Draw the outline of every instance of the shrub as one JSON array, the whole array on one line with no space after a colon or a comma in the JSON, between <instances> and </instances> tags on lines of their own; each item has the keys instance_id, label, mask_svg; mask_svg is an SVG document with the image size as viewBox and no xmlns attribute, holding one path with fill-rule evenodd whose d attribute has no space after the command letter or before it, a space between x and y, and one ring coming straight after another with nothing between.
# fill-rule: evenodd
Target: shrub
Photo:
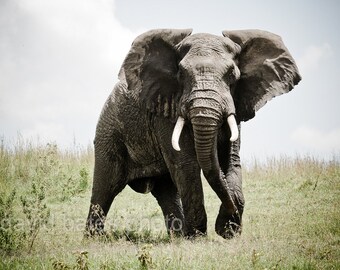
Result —
<instances>
[{"instance_id":1,"label":"shrub","mask_svg":"<svg viewBox=\"0 0 340 270\"><path fill-rule=\"evenodd\" d=\"M28 234L27 238L29 246L29 252L31 251L35 240L40 230L43 225L47 224L50 216L50 212L49 208L45 205L45 192L43 186L38 184L34 180L31 186L31 189L27 195L19 197L22 204L23 212L26 218L28 226Z\"/></svg>"},{"instance_id":2,"label":"shrub","mask_svg":"<svg viewBox=\"0 0 340 270\"><path fill-rule=\"evenodd\" d=\"M13 212L14 205L14 201L16 196L16 192L14 189L7 197L4 193L0 193L0 250L9 253L13 251L18 250L22 245L22 241L25 236L25 234L17 228L18 220L14 218L14 210Z\"/></svg>"}]
</instances>

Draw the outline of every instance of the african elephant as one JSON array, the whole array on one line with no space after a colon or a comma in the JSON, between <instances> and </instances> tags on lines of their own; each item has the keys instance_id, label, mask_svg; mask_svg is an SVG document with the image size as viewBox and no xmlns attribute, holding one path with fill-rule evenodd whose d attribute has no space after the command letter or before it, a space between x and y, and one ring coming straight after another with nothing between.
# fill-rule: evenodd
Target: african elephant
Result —
<instances>
[{"instance_id":1,"label":"african elephant","mask_svg":"<svg viewBox=\"0 0 340 270\"><path fill-rule=\"evenodd\" d=\"M301 79L298 69L292 57L279 36L265 31L257 30L223 31L223 36L207 34L191 34L191 29L159 29L146 32L135 39L119 73L119 79L103 108L97 125L94 143L95 147L95 164L91 204L85 231L90 234L102 233L104 228L104 220L116 195L128 185L135 191L143 193L151 192L161 207L165 220L167 230L188 237L206 233L207 221L201 179L205 178L221 201L219 213L216 220L215 231L224 238L230 238L241 232L244 202L239 152L240 148L240 123L254 117L257 110L274 97L290 91Z\"/></svg>"}]
</instances>

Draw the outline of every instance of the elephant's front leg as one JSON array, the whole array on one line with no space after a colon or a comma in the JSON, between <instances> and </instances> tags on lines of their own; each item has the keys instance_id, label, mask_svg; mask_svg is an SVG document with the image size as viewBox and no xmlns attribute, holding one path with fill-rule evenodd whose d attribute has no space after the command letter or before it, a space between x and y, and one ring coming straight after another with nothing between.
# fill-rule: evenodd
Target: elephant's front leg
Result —
<instances>
[{"instance_id":1,"label":"elephant's front leg","mask_svg":"<svg viewBox=\"0 0 340 270\"><path fill-rule=\"evenodd\" d=\"M240 234L242 230L242 216L245 202L242 190L242 175L239 152L240 150L240 137L238 140L232 143L229 146L230 151L228 156L223 155L223 153L220 154L219 159L221 163L221 167L226 178L229 189L230 194L237 209L236 213L232 215L228 214L230 213L222 203L217 217L215 225L215 231L220 235L225 238L231 238L237 234ZM226 150L226 145L224 144L219 147ZM240 125L239 130L240 132Z\"/></svg>"},{"instance_id":2,"label":"elephant's front leg","mask_svg":"<svg viewBox=\"0 0 340 270\"><path fill-rule=\"evenodd\" d=\"M199 167L195 170L188 170L186 167L181 170L177 171L175 178L178 178L177 182L179 182L178 186L179 186L185 219L185 223L184 232L185 236L190 237L205 235L207 232L207 217L204 205L204 200L202 184L200 178ZM189 171L190 175L187 174Z\"/></svg>"},{"instance_id":3,"label":"elephant's front leg","mask_svg":"<svg viewBox=\"0 0 340 270\"><path fill-rule=\"evenodd\" d=\"M87 220L85 234L86 236L101 235L104 233L104 225L107 214L116 195L123 190L127 183L124 171L124 162L119 154L110 157L108 149L101 147L106 144L99 138L97 137L95 147L95 161L94 176L92 192L91 203ZM114 153L124 154L125 149L122 144L116 147Z\"/></svg>"},{"instance_id":4,"label":"elephant's front leg","mask_svg":"<svg viewBox=\"0 0 340 270\"><path fill-rule=\"evenodd\" d=\"M231 196L237 209L237 212L231 215L229 214L230 212L222 203L217 217L215 225L215 229L216 233L227 239L232 238L236 235L241 233L242 229L242 217L244 205L244 200L241 183L242 183L241 171L241 167L234 167L227 172L226 176L226 180L230 189Z\"/></svg>"},{"instance_id":5,"label":"elephant's front leg","mask_svg":"<svg viewBox=\"0 0 340 270\"><path fill-rule=\"evenodd\" d=\"M207 218L205 209L204 204L204 200L202 183L200 177L200 170L198 166L193 162L187 160L174 164L172 163L168 164L171 175L175 182L179 193L181 198L184 216L184 224L183 232L186 237L192 237L201 235L205 235L207 230Z\"/></svg>"},{"instance_id":6,"label":"elephant's front leg","mask_svg":"<svg viewBox=\"0 0 340 270\"><path fill-rule=\"evenodd\" d=\"M206 234L207 228L207 218L204 203L204 199L202 183L200 177L200 168L197 161L193 139L188 127L184 127L181 137L180 145L181 149L180 153L174 150L171 145L171 136L173 129L173 125L170 124L166 125L163 120L163 123L155 123L155 129L159 131L157 139L160 143L161 150L167 166L174 182L180 195L184 214L184 226L183 231L185 236L189 237Z\"/></svg>"},{"instance_id":7,"label":"elephant's front leg","mask_svg":"<svg viewBox=\"0 0 340 270\"><path fill-rule=\"evenodd\" d=\"M173 182L171 178L170 173L162 176L155 179L155 183L153 188L151 192L156 199L162 210L164 216L165 222L166 227L169 234L172 235L180 236L183 234L183 230L184 220L183 211L179 194L176 187Z\"/></svg>"}]
</instances>

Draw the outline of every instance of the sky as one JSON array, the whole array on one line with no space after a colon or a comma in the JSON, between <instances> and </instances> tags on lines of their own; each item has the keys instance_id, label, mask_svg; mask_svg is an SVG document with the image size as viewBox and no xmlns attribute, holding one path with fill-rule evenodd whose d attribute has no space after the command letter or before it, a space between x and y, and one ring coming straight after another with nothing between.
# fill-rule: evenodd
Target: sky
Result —
<instances>
[{"instance_id":1,"label":"sky","mask_svg":"<svg viewBox=\"0 0 340 270\"><path fill-rule=\"evenodd\" d=\"M335 0L312 1L304 0L269 1L263 0L224 1L178 0L164 1L100 0L0 0L0 138L8 144L14 143L19 136L28 140L38 140L43 143L55 142L62 148L71 147L75 143L85 147L92 143L98 118L102 107L117 80L117 75L122 62L136 36L148 30L156 28L193 28L194 33L205 32L218 35L224 30L251 29L262 29L280 35L298 65L303 80L290 93L275 98L258 111L255 118L242 124L241 157L247 160L277 156L300 156L311 155L322 160L340 156L340 84L338 80L340 76L339 57L340 40L339 27L340 2Z\"/></svg>"}]
</instances>

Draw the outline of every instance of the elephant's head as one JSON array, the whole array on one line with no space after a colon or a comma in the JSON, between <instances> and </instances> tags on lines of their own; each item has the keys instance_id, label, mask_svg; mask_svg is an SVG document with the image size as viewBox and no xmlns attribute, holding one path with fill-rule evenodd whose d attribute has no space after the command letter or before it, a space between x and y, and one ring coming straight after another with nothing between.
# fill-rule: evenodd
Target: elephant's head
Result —
<instances>
[{"instance_id":1,"label":"elephant's head","mask_svg":"<svg viewBox=\"0 0 340 270\"><path fill-rule=\"evenodd\" d=\"M153 30L143 34L135 40L120 72L120 80L126 81L128 88L128 93L144 106L151 112L177 121L172 138L172 144L175 150L180 151L179 138L185 121L192 123L197 158L200 166L207 179L213 179L222 182L216 185L226 189L224 176L219 163L217 149L217 134L224 122L228 123L229 128L226 132L230 135L230 142L238 140L238 123L253 118L257 110L274 97L290 91L300 80L300 75L293 59L284 45L280 37L271 33L258 30L224 31L222 37L208 34L197 34L191 35L191 29L185 30ZM224 204L232 215L238 210L230 196Z\"/></svg>"}]
</instances>

